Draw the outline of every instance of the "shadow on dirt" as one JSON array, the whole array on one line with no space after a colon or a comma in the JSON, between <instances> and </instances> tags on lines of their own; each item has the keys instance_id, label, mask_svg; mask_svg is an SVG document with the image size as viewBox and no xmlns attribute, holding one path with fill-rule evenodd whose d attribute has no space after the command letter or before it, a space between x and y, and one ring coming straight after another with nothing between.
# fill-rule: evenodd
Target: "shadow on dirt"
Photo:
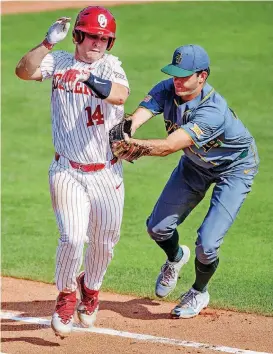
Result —
<instances>
[{"instance_id":1,"label":"shadow on dirt","mask_svg":"<svg viewBox=\"0 0 273 354\"><path fill-rule=\"evenodd\" d=\"M160 306L160 303L154 300L147 298L139 298L137 299L133 299L125 302L113 301L105 301L101 300L99 307L100 311L106 310L115 312L126 318L146 320L151 320L164 319L169 318L169 313L151 313L147 307L148 306ZM55 305L55 301L33 301L29 302L2 302L2 311L11 311L21 312L20 316L27 317L44 317L51 316L54 310Z\"/></svg>"},{"instance_id":2,"label":"shadow on dirt","mask_svg":"<svg viewBox=\"0 0 273 354\"><path fill-rule=\"evenodd\" d=\"M24 342L40 346L46 346L55 347L59 347L60 345L61 344L51 342L37 337L19 337L15 338L2 338L1 341L2 343L15 342Z\"/></svg>"},{"instance_id":3,"label":"shadow on dirt","mask_svg":"<svg viewBox=\"0 0 273 354\"><path fill-rule=\"evenodd\" d=\"M126 302L110 301L100 301L100 311L113 311L113 317L115 317L115 313L119 314L125 318L146 320L169 319L169 313L158 313L154 314L149 311L148 306L158 306L161 304L148 298L138 298ZM15 311L18 317L32 317L39 318L50 317L54 311L55 301L32 301L28 302L2 302L2 311L11 312ZM40 346L59 346L59 344L36 337L23 337L18 336L15 338L4 338L3 336L4 332L16 332L16 333L24 331L34 331L43 328L48 328L48 326L39 324L19 323L9 319L1 319L2 343L9 342L25 342Z\"/></svg>"}]
</instances>

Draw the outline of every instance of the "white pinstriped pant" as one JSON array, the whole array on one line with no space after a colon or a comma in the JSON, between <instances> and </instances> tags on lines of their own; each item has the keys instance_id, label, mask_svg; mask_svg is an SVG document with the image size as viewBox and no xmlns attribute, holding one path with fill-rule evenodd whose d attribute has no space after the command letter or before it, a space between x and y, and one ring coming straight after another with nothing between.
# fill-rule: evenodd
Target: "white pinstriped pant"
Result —
<instances>
[{"instance_id":1,"label":"white pinstriped pant","mask_svg":"<svg viewBox=\"0 0 273 354\"><path fill-rule=\"evenodd\" d=\"M56 285L59 291L74 291L77 287L76 279L82 264L83 258L84 242L88 243L84 258L85 278L85 285L90 289L99 290L108 266L113 256L113 249L119 238L122 219L124 200L124 188L121 162L112 165L108 162L105 168L99 171L86 173L73 169L66 158L61 156L58 162L53 161L49 170L49 180L52 203L60 234L56 256L56 270L55 275Z\"/></svg>"}]
</instances>

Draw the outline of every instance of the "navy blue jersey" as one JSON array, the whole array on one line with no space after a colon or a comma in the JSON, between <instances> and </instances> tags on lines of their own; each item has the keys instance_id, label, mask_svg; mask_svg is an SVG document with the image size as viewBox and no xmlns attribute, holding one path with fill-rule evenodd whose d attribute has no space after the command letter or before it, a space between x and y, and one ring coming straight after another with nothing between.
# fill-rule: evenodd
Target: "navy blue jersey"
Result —
<instances>
[{"instance_id":1,"label":"navy blue jersey","mask_svg":"<svg viewBox=\"0 0 273 354\"><path fill-rule=\"evenodd\" d=\"M196 98L188 102L183 102L181 98L175 94L173 79L171 78L159 83L154 87L139 105L149 110L155 115L163 113L167 133L169 134L179 128L184 129L187 134L189 134L195 144L184 149L184 153L195 163L203 167L208 168L229 164L248 153L251 145L255 145L253 137L234 112L229 108L225 99L219 94L207 83L206 83L201 92Z\"/></svg>"}]
</instances>

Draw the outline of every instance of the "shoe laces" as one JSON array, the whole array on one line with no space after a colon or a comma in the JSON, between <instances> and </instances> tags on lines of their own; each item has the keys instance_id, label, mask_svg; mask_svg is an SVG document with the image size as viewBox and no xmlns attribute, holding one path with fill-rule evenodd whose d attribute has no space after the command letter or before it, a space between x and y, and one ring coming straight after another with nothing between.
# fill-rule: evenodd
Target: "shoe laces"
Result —
<instances>
[{"instance_id":1,"label":"shoe laces","mask_svg":"<svg viewBox=\"0 0 273 354\"><path fill-rule=\"evenodd\" d=\"M196 300L197 293L192 291L193 290L189 290L188 292L181 294L180 299L180 306L183 307L187 307L188 304L191 307L196 307L197 305L197 298Z\"/></svg>"},{"instance_id":2,"label":"shoe laces","mask_svg":"<svg viewBox=\"0 0 273 354\"><path fill-rule=\"evenodd\" d=\"M72 298L72 294L68 294L64 295L60 295L57 300L56 309L55 307L55 312L58 313L59 317L64 324L67 324L71 319L71 318L74 314L75 307L76 303L76 299Z\"/></svg>"},{"instance_id":3,"label":"shoe laces","mask_svg":"<svg viewBox=\"0 0 273 354\"><path fill-rule=\"evenodd\" d=\"M93 290L95 291L90 290L91 294L89 293L85 290L84 281L84 275L82 275L80 279L80 284L81 300L80 304L78 307L78 311L83 312L89 315L93 313L95 310L98 304L98 297L99 291Z\"/></svg>"},{"instance_id":4,"label":"shoe laces","mask_svg":"<svg viewBox=\"0 0 273 354\"><path fill-rule=\"evenodd\" d=\"M167 261L162 267L161 271L162 275L161 283L165 283L168 284L171 279L172 281L175 277L175 270L174 265L171 264Z\"/></svg>"},{"instance_id":5,"label":"shoe laces","mask_svg":"<svg viewBox=\"0 0 273 354\"><path fill-rule=\"evenodd\" d=\"M98 302L98 291L94 291L94 293L93 295L89 294L84 290L83 289L82 300L80 306L84 308L84 312L85 312L88 314L92 314L95 310L97 306Z\"/></svg>"}]
</instances>

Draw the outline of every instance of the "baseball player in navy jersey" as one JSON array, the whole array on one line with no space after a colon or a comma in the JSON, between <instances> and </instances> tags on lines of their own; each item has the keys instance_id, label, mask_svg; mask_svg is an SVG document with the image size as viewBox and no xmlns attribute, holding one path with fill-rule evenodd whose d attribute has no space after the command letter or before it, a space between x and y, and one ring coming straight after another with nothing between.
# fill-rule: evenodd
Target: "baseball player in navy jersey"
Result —
<instances>
[{"instance_id":1,"label":"baseball player in navy jersey","mask_svg":"<svg viewBox=\"0 0 273 354\"><path fill-rule=\"evenodd\" d=\"M84 9L78 14L73 31L73 39L75 46L75 54L62 51L51 51L55 45L67 36L71 19L63 17L56 21L49 29L44 41L24 55L16 67L16 74L20 79L42 81L46 79L52 79L51 111L53 142L56 153L49 169L49 180L52 203L60 234L56 257L56 285L59 291L51 324L55 334L63 338L72 331L73 315L77 304L76 289L79 288L81 299L76 311L83 326L92 326L95 320L99 302L98 297L103 278L113 255L113 249L119 238L123 211L124 191L121 161L114 158L109 145L109 130L123 119L125 102L129 94L128 80L118 58L105 52L114 46L116 34L116 22L112 14L106 8L91 6ZM84 259L85 271L78 275L83 259L84 242L88 243Z\"/></svg>"},{"instance_id":2,"label":"baseball player in navy jersey","mask_svg":"<svg viewBox=\"0 0 273 354\"><path fill-rule=\"evenodd\" d=\"M132 133L153 116L163 113L168 137L164 139L142 140L126 137L126 143L146 148L146 155L157 156L165 156L180 150L184 152L161 194L147 222L147 229L150 236L166 253L167 261L162 267L156 283L155 292L158 297L165 298L175 289L180 269L189 261L190 253L188 246L180 246L177 228L204 197L210 186L214 184L209 209L197 233L195 253L195 280L191 288L181 296L179 304L170 312L174 318L189 318L198 315L209 303L208 284L219 263L219 249L225 235L237 216L241 206L250 190L259 162L255 142L252 136L222 96L206 82L210 71L210 63L209 56L203 48L197 45L184 45L175 50L171 64L164 67L161 71L173 77L159 83L151 89L132 116Z\"/></svg>"}]
</instances>

